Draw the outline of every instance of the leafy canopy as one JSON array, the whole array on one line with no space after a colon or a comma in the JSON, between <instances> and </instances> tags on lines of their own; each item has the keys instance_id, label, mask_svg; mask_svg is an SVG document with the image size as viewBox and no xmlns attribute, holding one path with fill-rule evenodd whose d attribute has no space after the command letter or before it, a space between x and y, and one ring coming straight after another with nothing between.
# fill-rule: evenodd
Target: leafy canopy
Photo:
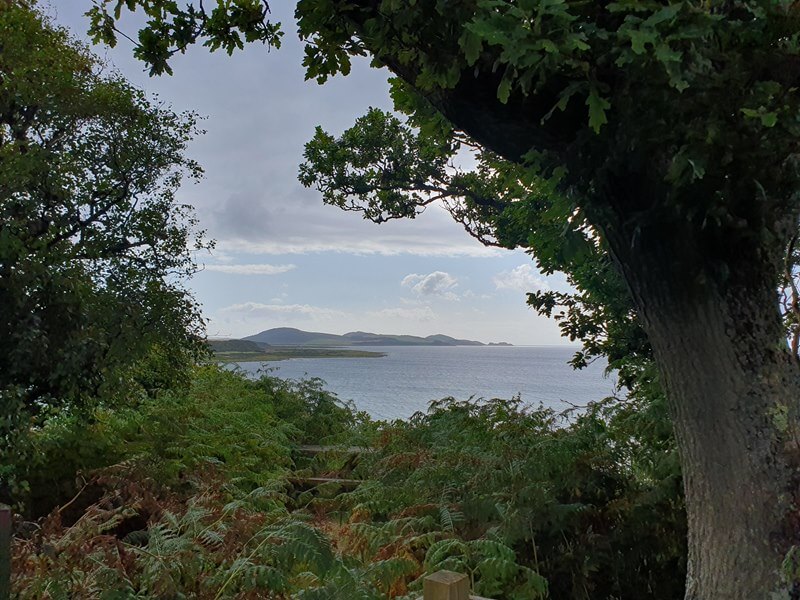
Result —
<instances>
[{"instance_id":1,"label":"leafy canopy","mask_svg":"<svg viewBox=\"0 0 800 600\"><path fill-rule=\"evenodd\" d=\"M147 388L173 383L186 376L181 372L202 349L203 324L195 302L181 284L195 270L190 251L207 246L196 231L191 207L177 203L174 195L184 175L197 179L202 170L182 153L197 129L194 115L178 115L153 103L106 67L33 10L17 6L0 7L0 40L4 55L0 71L0 307L0 438L41 421L52 411L77 409L98 397L122 396L137 382Z\"/></svg>"},{"instance_id":2,"label":"leafy canopy","mask_svg":"<svg viewBox=\"0 0 800 600\"><path fill-rule=\"evenodd\" d=\"M135 56L150 65L150 74L173 73L168 61L176 54L184 52L188 46L202 40L205 47L212 51L223 49L229 54L244 47L244 43L262 41L270 47L279 48L282 34L278 25L268 21L269 8L268 3L262 0L238 0L218 1L214 8L207 11L201 2L197 7L191 4L182 9L177 2L153 0L100 0L88 13L91 18L90 34L96 42L103 41L114 47L119 35L133 40L116 28L115 21L120 18L123 8L133 11L140 7L146 16L146 25L139 33L134 52ZM107 12L108 7L113 4L113 11Z\"/></svg>"},{"instance_id":3,"label":"leafy canopy","mask_svg":"<svg viewBox=\"0 0 800 600\"><path fill-rule=\"evenodd\" d=\"M352 56L371 54L376 64L387 65L420 93L438 102L472 78L482 82L491 74L496 98L512 111L526 103L534 110L526 121L542 131L523 150L553 150L563 157L564 146L589 133L624 129L643 142L659 141L673 159L665 166L673 180L688 182L704 176L703 155L738 138L727 128L752 129L751 135L764 136L770 128L789 135L796 105L782 89L793 74L776 68L795 66L798 49L796 8L790 0L742 0L730 2L661 2L624 0L600 4L561 0L511 2L502 0L400 2L387 0L378 3L299 0L296 11L300 34L307 42L305 64L307 76L322 81L337 73L348 73ZM143 8L149 20L139 33L138 55L158 73L168 69L168 56L199 40L212 49L223 48L230 52L251 40L274 45L280 26L268 20L268 3L255 0L218 1L213 9L156 0L103 0L90 11L96 39L114 43L121 10ZM161 53L148 49L153 37L168 50ZM678 113L685 118L680 123L670 119ZM555 100L551 105L537 106L544 100ZM680 146L670 147L670 142L681 140Z\"/></svg>"}]
</instances>

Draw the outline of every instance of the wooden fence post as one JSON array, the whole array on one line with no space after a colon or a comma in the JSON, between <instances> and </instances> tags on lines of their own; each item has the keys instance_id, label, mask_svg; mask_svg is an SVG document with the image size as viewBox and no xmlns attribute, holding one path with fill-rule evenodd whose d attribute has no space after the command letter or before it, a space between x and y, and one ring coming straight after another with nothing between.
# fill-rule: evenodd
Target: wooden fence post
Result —
<instances>
[{"instance_id":1,"label":"wooden fence post","mask_svg":"<svg viewBox=\"0 0 800 600\"><path fill-rule=\"evenodd\" d=\"M452 571L441 570L425 578L423 582L423 600L470 600L470 580L466 574L452 572Z\"/></svg>"},{"instance_id":2,"label":"wooden fence post","mask_svg":"<svg viewBox=\"0 0 800 600\"><path fill-rule=\"evenodd\" d=\"M11 511L10 507L0 503L0 600L9 600L11 593L11 544L12 534Z\"/></svg>"}]
</instances>

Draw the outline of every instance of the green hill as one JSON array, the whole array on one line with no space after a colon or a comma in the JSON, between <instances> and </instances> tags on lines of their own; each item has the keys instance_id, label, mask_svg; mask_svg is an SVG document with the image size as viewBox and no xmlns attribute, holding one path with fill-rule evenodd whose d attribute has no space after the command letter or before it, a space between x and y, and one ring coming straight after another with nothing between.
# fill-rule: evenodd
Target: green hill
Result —
<instances>
[{"instance_id":1,"label":"green hill","mask_svg":"<svg viewBox=\"0 0 800 600\"><path fill-rule=\"evenodd\" d=\"M263 362L283 360L294 358L376 358L385 356L384 353L361 350L324 347L311 345L303 346L289 346L273 347L266 343L243 339L216 339L207 342L214 354L214 359L219 362Z\"/></svg>"},{"instance_id":2,"label":"green hill","mask_svg":"<svg viewBox=\"0 0 800 600\"><path fill-rule=\"evenodd\" d=\"M381 346L484 346L481 342L471 340L459 339L440 334L423 337L409 335L379 334L358 331L340 335L317 332L309 332L293 328L284 328L266 330L251 336L245 337L244 340L276 346L305 347L324 347Z\"/></svg>"},{"instance_id":3,"label":"green hill","mask_svg":"<svg viewBox=\"0 0 800 600\"><path fill-rule=\"evenodd\" d=\"M259 343L254 341L238 339L211 339L206 341L214 353L261 353L268 345L263 343Z\"/></svg>"}]
</instances>

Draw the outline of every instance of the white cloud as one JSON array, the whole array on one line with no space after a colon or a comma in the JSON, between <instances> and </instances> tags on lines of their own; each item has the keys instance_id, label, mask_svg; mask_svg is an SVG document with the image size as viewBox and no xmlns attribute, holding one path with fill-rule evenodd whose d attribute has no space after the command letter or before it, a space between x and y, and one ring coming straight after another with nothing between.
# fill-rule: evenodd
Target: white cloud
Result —
<instances>
[{"instance_id":1,"label":"white cloud","mask_svg":"<svg viewBox=\"0 0 800 600\"><path fill-rule=\"evenodd\" d=\"M409 236L392 236L388 235L375 239L353 237L336 239L332 235L327 239L310 235L306 237L290 237L280 240L266 240L254 241L239 239L218 240L217 247L232 253L243 253L257 255L277 255L326 253L333 252L341 254L395 256L401 255L430 257L466 257L483 258L500 256L501 252L497 249L474 245L467 240L463 243L448 243L425 240L416 240Z\"/></svg>"},{"instance_id":2,"label":"white cloud","mask_svg":"<svg viewBox=\"0 0 800 600\"><path fill-rule=\"evenodd\" d=\"M446 298L452 300L458 300L457 295L451 290L457 285L458 279L448 273L440 271L436 271L426 275L410 274L403 278L401 285L405 287L409 287L413 292L421 296L437 296Z\"/></svg>"},{"instance_id":3,"label":"white cloud","mask_svg":"<svg viewBox=\"0 0 800 600\"><path fill-rule=\"evenodd\" d=\"M220 309L219 313L228 314L234 313L251 317L261 317L279 315L296 315L314 318L332 318L345 315L342 312L327 308L314 306L306 304L267 304L252 302L239 303Z\"/></svg>"},{"instance_id":4,"label":"white cloud","mask_svg":"<svg viewBox=\"0 0 800 600\"><path fill-rule=\"evenodd\" d=\"M493 281L497 289L506 289L524 292L545 291L551 288L544 279L540 277L536 271L529 265L525 264L517 267L509 271L504 271L497 274L493 279Z\"/></svg>"},{"instance_id":5,"label":"white cloud","mask_svg":"<svg viewBox=\"0 0 800 600\"><path fill-rule=\"evenodd\" d=\"M430 321L435 319L437 315L428 305L423 307L411 308L402 307L392 308L387 308L377 311L368 312L368 317L385 318L396 318L413 321Z\"/></svg>"},{"instance_id":6,"label":"white cloud","mask_svg":"<svg viewBox=\"0 0 800 600\"><path fill-rule=\"evenodd\" d=\"M203 268L207 271L224 273L242 275L273 275L285 273L296 268L294 264L279 265L265 264L208 264Z\"/></svg>"},{"instance_id":7,"label":"white cloud","mask_svg":"<svg viewBox=\"0 0 800 600\"><path fill-rule=\"evenodd\" d=\"M455 257L459 256L478 257L500 256L501 252L496 248L485 247L465 233L443 208L435 206L414 220L401 220L384 223L379 226L351 213L323 204L318 193L293 184L272 193L264 189L260 182L240 183L241 189L202 211L200 216L211 237L217 241L217 249L236 254L246 253L268 255L331 252L365 255L399 255Z\"/></svg>"}]
</instances>

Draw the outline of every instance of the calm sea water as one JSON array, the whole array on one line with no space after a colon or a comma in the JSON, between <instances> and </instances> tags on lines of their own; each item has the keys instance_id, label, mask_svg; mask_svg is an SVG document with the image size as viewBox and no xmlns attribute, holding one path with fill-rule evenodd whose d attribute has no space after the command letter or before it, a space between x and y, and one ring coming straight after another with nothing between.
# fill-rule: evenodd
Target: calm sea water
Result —
<instances>
[{"instance_id":1,"label":"calm sea water","mask_svg":"<svg viewBox=\"0 0 800 600\"><path fill-rule=\"evenodd\" d=\"M576 350L569 347L537 346L494 347L483 346L457 347L367 347L363 349L387 353L384 358L351 358L295 359L269 363L274 376L290 379L317 376L326 382L326 388L343 399L352 400L356 407L379 419L406 419L417 411L425 411L430 401L449 396L464 400L472 396L486 398L509 398L519 393L526 404L536 405L541 404L561 410L569 407L569 403L582 405L611 395L615 381L613 376L606 378L603 373L605 365L597 362L580 371L574 370L566 363ZM244 370L254 375L263 367L262 363L245 362L238 365Z\"/></svg>"}]
</instances>

